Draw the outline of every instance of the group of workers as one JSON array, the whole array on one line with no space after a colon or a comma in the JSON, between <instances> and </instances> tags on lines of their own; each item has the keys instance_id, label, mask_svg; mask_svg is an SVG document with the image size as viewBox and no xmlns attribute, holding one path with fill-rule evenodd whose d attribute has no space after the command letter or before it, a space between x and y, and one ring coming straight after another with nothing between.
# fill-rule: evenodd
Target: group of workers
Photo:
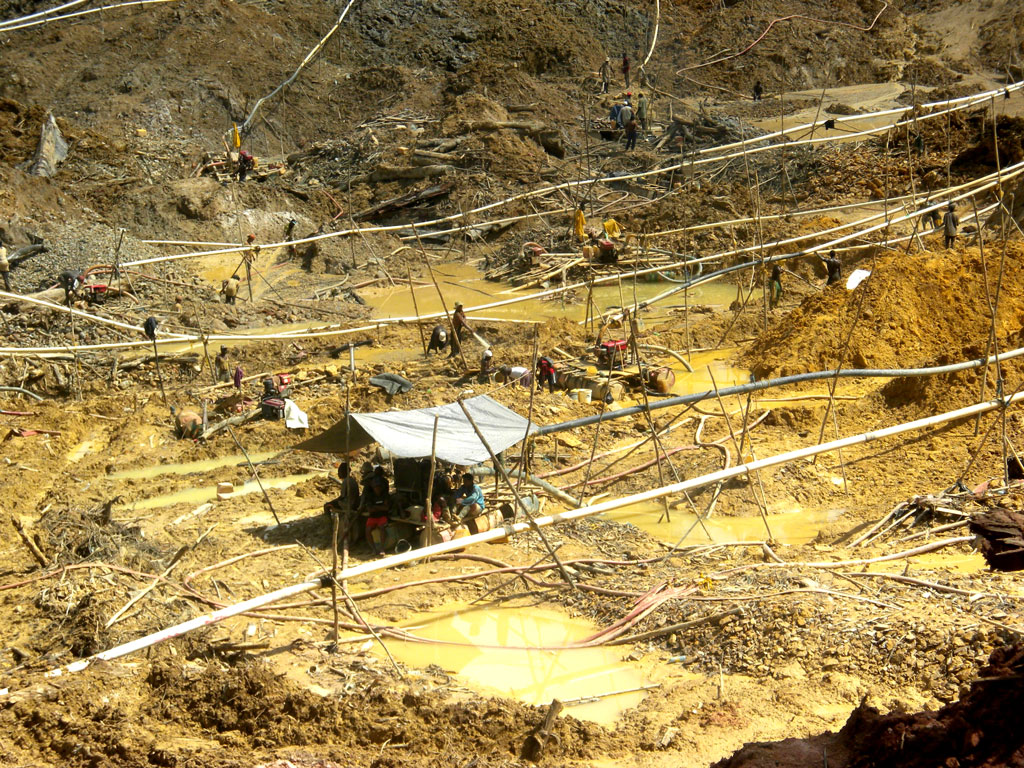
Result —
<instances>
[{"instance_id":1,"label":"group of workers","mask_svg":"<svg viewBox=\"0 0 1024 768\"><path fill-rule=\"evenodd\" d=\"M612 105L609 117L618 129L622 130L625 138L626 152L635 149L639 130L650 132L650 100L642 91L638 94L635 107L633 103L633 93L627 90L623 102ZM612 68L610 58L606 57L599 69L601 84L601 94L608 94L611 82ZM622 55L620 70L625 89L631 88L631 62L625 51ZM646 77L642 66L641 69L641 85L646 84Z\"/></svg>"},{"instance_id":2,"label":"group of workers","mask_svg":"<svg viewBox=\"0 0 1024 768\"><path fill-rule=\"evenodd\" d=\"M368 462L363 465L362 485L353 477L348 462L342 462L338 468L338 477L341 483L341 494L323 505L324 515L340 514L344 516L349 536L356 541L364 540L379 556L393 543L394 535L389 529L390 523L421 524L427 522L426 489L415 489L411 493L393 492L383 464L372 465ZM452 481L452 474L444 467L439 466L435 472L429 504L429 513L432 523L454 526L471 522L485 513L486 506L485 497L473 474L469 472L462 473L457 487ZM410 506L422 509L419 520L410 520L408 516Z\"/></svg>"},{"instance_id":3,"label":"group of workers","mask_svg":"<svg viewBox=\"0 0 1024 768\"><path fill-rule=\"evenodd\" d=\"M606 57L599 70L599 74L601 81L601 94L608 94L611 81L612 67L610 57ZM629 89L631 82L631 63L627 53L623 52L621 60L620 71L623 77L624 87ZM641 81L645 81L644 69L641 65Z\"/></svg>"}]
</instances>

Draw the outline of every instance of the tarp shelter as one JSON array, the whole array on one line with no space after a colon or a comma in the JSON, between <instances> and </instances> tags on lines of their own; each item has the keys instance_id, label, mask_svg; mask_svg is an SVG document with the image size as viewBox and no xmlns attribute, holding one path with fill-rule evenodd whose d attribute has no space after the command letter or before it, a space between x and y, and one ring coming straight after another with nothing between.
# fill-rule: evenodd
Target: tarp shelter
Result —
<instances>
[{"instance_id":1,"label":"tarp shelter","mask_svg":"<svg viewBox=\"0 0 1024 768\"><path fill-rule=\"evenodd\" d=\"M430 457L435 414L439 416L436 446L436 458L460 466L473 466L489 459L488 453L457 402L442 406L404 411L391 411L379 413L352 413L348 419L343 419L322 433L297 444L295 449L315 452L338 453L357 450L376 441L398 459ZM462 401L493 451L500 452L524 439L527 434L528 420L484 395ZM536 433L537 427L530 423L529 434Z\"/></svg>"}]
</instances>

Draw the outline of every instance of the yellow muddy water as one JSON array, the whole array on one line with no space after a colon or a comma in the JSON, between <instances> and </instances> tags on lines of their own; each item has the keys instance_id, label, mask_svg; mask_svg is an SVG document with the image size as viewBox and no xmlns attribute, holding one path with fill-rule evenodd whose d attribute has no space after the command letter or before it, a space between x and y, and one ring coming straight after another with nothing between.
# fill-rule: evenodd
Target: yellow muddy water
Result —
<instances>
[{"instance_id":1,"label":"yellow muddy water","mask_svg":"<svg viewBox=\"0 0 1024 768\"><path fill-rule=\"evenodd\" d=\"M650 683L639 666L622 661L629 650L625 647L603 647L557 650L539 650L544 647L558 647L590 636L598 629L585 620L571 618L559 611L547 608L499 606L488 604L473 606L457 603L411 617L401 624L418 636L463 645L431 644L388 640L388 648L395 657L407 665L421 668L434 664L457 676L464 683L483 692L516 698L529 704L546 705L555 697L563 701L640 687ZM645 695L642 691L619 694L584 703L567 703L567 710L571 715L611 726L624 710L638 705Z\"/></svg>"},{"instance_id":2,"label":"yellow muddy water","mask_svg":"<svg viewBox=\"0 0 1024 768\"><path fill-rule=\"evenodd\" d=\"M453 309L455 301L469 306L510 299L538 291L534 289L519 291L506 283L489 281L472 264L446 263L435 268L434 273L449 310ZM566 301L561 297L530 300L479 311L484 316L523 320L536 320L551 317L563 317L581 322L585 317L586 289L576 289L576 301ZM618 284L595 286L594 301L601 310L633 305L634 301L644 301L670 288L674 285L663 281L647 282L642 278L636 282L635 293L632 279L623 277L621 289ZM416 315L408 285L364 291L363 296L374 309L377 319ZM728 283L712 282L687 291L690 306L698 304L727 305L737 296L735 286ZM416 304L420 314L444 311L437 290L432 285L416 287ZM683 304L681 292L667 300L671 304Z\"/></svg>"},{"instance_id":3,"label":"yellow muddy water","mask_svg":"<svg viewBox=\"0 0 1024 768\"><path fill-rule=\"evenodd\" d=\"M115 507L115 512L138 511L161 508L179 504L200 504L217 499L217 490L215 485L187 489L138 500L131 503ZM271 478L261 478L264 488L285 489L322 474L317 472L303 473ZM261 491L260 486L255 480L249 480L240 486L236 486L234 492L225 496L226 499Z\"/></svg>"},{"instance_id":4,"label":"yellow muddy water","mask_svg":"<svg viewBox=\"0 0 1024 768\"><path fill-rule=\"evenodd\" d=\"M694 372L690 373L679 363L672 365L676 375L676 381L671 391L672 395L682 395L698 393L713 390L716 384L719 389L750 382L749 371L730 365L727 361L733 355L733 350L726 349L692 354L688 360ZM735 398L726 403L727 408L736 404ZM712 409L717 410L717 403L708 405Z\"/></svg>"},{"instance_id":5,"label":"yellow muddy water","mask_svg":"<svg viewBox=\"0 0 1024 768\"><path fill-rule=\"evenodd\" d=\"M675 544L686 534L683 544L694 545L713 543L717 544L744 541L763 541L769 539L762 517L712 517L700 525L694 515L677 509L671 510L671 522L658 522L665 510L661 502L646 502L607 513L607 517L621 523L630 523L665 543ZM837 511L809 511L797 510L766 515L772 538L781 544L792 545L806 544L816 538L821 528L837 519L842 513Z\"/></svg>"},{"instance_id":6,"label":"yellow muddy water","mask_svg":"<svg viewBox=\"0 0 1024 768\"><path fill-rule=\"evenodd\" d=\"M233 455L184 463L169 463L117 471L107 475L107 479L113 480L128 479L142 479L155 477L168 474L183 475L205 472L224 467L233 467L247 464L244 454ZM249 453L250 459L255 463L265 461L277 455L278 452Z\"/></svg>"}]
</instances>

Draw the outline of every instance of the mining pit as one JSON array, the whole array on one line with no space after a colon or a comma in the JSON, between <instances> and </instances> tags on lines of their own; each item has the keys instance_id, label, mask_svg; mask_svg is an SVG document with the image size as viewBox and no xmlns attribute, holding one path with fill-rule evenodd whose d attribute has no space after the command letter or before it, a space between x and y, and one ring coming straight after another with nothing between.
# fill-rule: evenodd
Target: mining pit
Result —
<instances>
[{"instance_id":1,"label":"mining pit","mask_svg":"<svg viewBox=\"0 0 1024 768\"><path fill-rule=\"evenodd\" d=\"M703 2L699 0L352 1L180 0L116 4L0 0L0 240L7 266L0 298L0 525L0 766L207 766L251 768L598 766L1024 766L1020 689L1024 663L1024 366L1024 14L1013 0Z\"/></svg>"}]
</instances>

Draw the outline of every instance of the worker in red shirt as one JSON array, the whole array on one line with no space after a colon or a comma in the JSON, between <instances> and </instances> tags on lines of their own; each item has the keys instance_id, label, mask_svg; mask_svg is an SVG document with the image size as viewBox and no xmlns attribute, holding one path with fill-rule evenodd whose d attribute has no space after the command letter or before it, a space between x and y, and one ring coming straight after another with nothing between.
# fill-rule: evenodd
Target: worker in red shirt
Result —
<instances>
[{"instance_id":1,"label":"worker in red shirt","mask_svg":"<svg viewBox=\"0 0 1024 768\"><path fill-rule=\"evenodd\" d=\"M542 386L546 383L549 389L549 392L553 393L557 384L557 377L555 364L547 357L539 357L537 364L538 385Z\"/></svg>"}]
</instances>

